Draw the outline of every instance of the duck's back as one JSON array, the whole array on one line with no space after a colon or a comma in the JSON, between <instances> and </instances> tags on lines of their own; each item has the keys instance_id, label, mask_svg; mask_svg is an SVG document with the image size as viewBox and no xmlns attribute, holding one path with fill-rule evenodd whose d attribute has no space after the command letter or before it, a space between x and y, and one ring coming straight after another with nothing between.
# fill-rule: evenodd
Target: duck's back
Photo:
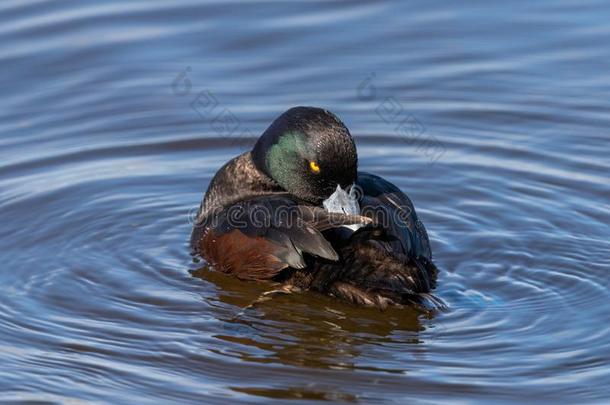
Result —
<instances>
[{"instance_id":1,"label":"duck's back","mask_svg":"<svg viewBox=\"0 0 610 405\"><path fill-rule=\"evenodd\" d=\"M361 193L360 203L362 214L372 218L381 225L387 234L393 237L391 244L393 252L400 253L413 258L421 257L431 260L432 256L427 232L423 224L419 219L413 204L409 197L393 184L379 176L364 172L359 172L357 183Z\"/></svg>"}]
</instances>

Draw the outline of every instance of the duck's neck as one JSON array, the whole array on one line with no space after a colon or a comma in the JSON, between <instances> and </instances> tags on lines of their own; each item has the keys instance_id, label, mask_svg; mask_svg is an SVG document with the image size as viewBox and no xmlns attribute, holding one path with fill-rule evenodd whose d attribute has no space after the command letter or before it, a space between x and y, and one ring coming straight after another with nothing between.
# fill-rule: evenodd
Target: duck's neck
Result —
<instances>
[{"instance_id":1,"label":"duck's neck","mask_svg":"<svg viewBox=\"0 0 610 405\"><path fill-rule=\"evenodd\" d=\"M256 167L252 157L252 152L245 152L226 163L216 174L211 181L198 213L197 220L200 224L214 211L228 206L236 202L260 195L283 191L279 185L272 179Z\"/></svg>"}]
</instances>

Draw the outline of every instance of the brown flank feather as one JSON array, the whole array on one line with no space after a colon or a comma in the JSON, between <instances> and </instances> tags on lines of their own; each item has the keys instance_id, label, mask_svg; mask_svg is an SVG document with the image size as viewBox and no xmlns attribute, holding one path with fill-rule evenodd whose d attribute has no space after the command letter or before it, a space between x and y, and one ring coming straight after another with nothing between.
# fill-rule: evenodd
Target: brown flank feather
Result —
<instances>
[{"instance_id":1,"label":"brown flank feather","mask_svg":"<svg viewBox=\"0 0 610 405\"><path fill-rule=\"evenodd\" d=\"M258 280L271 279L289 265L279 260L276 254L280 247L267 239L259 236L248 236L237 230L218 235L210 230L200 241L200 250L202 254L215 269L224 273L231 274L243 280Z\"/></svg>"}]
</instances>

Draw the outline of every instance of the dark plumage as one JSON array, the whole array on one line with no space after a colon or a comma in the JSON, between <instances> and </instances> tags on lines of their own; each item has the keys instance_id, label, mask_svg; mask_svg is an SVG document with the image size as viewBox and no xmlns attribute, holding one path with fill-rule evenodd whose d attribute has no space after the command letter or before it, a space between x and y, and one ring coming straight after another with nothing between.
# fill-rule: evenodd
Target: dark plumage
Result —
<instances>
[{"instance_id":1,"label":"dark plumage","mask_svg":"<svg viewBox=\"0 0 610 405\"><path fill-rule=\"evenodd\" d=\"M191 247L216 269L245 280L270 280L282 283L284 287L313 290L359 304L383 308L389 305L420 304L435 285L437 270L432 262L428 236L409 198L396 187L380 177L357 170L357 155L354 141L345 125L335 116L326 110L310 107L294 107L278 117L262 135L253 149L227 162L212 179L200 208L191 238ZM349 195L344 190L354 185Z\"/></svg>"}]
</instances>

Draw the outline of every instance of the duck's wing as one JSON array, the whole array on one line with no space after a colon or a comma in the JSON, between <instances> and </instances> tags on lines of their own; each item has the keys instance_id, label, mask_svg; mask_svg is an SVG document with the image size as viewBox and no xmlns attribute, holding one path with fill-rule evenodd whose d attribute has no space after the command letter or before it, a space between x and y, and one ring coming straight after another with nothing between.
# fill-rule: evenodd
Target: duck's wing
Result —
<instances>
[{"instance_id":1,"label":"duck's wing","mask_svg":"<svg viewBox=\"0 0 610 405\"><path fill-rule=\"evenodd\" d=\"M431 261L431 250L427 232L423 224L418 218L414 207L409 197L394 185L381 177L365 172L358 172L357 186L361 189L360 203L362 215L372 218L393 240L389 242L394 252L402 254L412 258L423 257Z\"/></svg>"},{"instance_id":2,"label":"duck's wing","mask_svg":"<svg viewBox=\"0 0 610 405\"><path fill-rule=\"evenodd\" d=\"M239 202L213 213L195 226L191 241L192 248L217 269L223 272L232 274L242 279L270 279L287 267L299 269L306 267L304 252L331 261L337 261L338 254L320 232L329 227L370 221L370 219L354 216L328 214L323 209L299 203L285 193L275 193L269 195L256 197Z\"/></svg>"}]
</instances>

